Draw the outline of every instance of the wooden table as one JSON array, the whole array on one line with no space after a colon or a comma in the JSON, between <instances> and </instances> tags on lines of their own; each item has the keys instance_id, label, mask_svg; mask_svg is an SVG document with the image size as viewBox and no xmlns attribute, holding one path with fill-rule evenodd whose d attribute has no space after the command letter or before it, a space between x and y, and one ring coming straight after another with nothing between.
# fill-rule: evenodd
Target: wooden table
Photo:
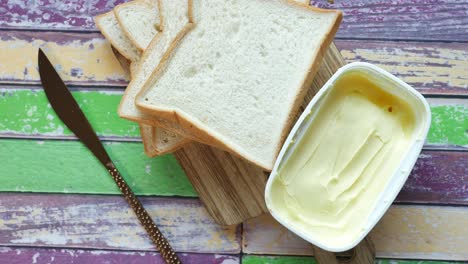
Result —
<instances>
[{"instance_id":1,"label":"wooden table","mask_svg":"<svg viewBox=\"0 0 468 264\"><path fill-rule=\"evenodd\" d=\"M144 156L137 125L119 118L115 112L128 79L113 56L109 45L96 30L92 17L115 6L120 0L107 2L103 0L36 1L0 1L0 263L137 263L162 262L131 211L122 199L107 173L59 120L48 105L39 83L36 60L38 46L44 48L69 85L81 106L100 136L105 139L107 149L124 176L138 194L144 197L143 202L186 263L314 263L310 246L280 226L268 214L238 226L220 227L210 219L178 164L171 155L150 159ZM419 1L415 0L335 0L335 4L317 0L315 4L327 8L338 8L344 11L344 20L335 42L347 61L367 61L378 65L400 77L426 95L431 106L433 121L427 142L414 170L395 203L371 234L381 263L390 263L389 258L395 259L393 263L417 263L401 259L439 260L425 263L447 263L441 260L468 260L468 0Z\"/></svg>"}]
</instances>

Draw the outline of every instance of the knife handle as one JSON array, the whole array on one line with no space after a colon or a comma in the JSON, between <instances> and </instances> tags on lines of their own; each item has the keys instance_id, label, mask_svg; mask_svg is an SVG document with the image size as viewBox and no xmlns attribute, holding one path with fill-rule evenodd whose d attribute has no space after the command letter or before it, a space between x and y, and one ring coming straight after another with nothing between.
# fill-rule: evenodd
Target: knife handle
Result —
<instances>
[{"instance_id":1,"label":"knife handle","mask_svg":"<svg viewBox=\"0 0 468 264\"><path fill-rule=\"evenodd\" d=\"M125 199L137 216L137 217L144 228L149 235L150 238L156 246L166 263L171 264L181 264L181 262L172 248L166 239L160 231L148 213L144 208L142 204L138 199L120 174L115 166L112 162L108 162L105 166L108 171L116 183L118 187L124 196Z\"/></svg>"}]
</instances>

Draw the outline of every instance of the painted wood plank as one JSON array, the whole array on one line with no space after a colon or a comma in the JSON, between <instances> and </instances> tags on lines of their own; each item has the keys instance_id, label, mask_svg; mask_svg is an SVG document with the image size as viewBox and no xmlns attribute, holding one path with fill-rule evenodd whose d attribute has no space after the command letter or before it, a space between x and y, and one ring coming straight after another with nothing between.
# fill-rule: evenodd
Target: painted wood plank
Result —
<instances>
[{"instance_id":1,"label":"painted wood plank","mask_svg":"<svg viewBox=\"0 0 468 264\"><path fill-rule=\"evenodd\" d=\"M38 136L42 135L57 138L65 136L73 136L73 134L62 122L51 107L45 94L42 88L32 89L4 89L0 88L0 133L8 135L19 135ZM138 124L118 117L117 109L124 91L118 90L91 90L85 91L81 90L72 92L72 93L89 121L98 135L106 137L125 137L140 138L139 128Z\"/></svg>"},{"instance_id":2,"label":"painted wood plank","mask_svg":"<svg viewBox=\"0 0 468 264\"><path fill-rule=\"evenodd\" d=\"M468 19L468 1L450 0L427 1L409 0L387 1L383 0L335 1L331 4L323 0L313 0L312 4L326 8L336 8L344 11L344 19L337 35L339 38L404 39L467 41ZM96 31L93 19L95 15L109 10L123 1L119 0L110 1L100 0L70 0L66 2L48 0L37 2L31 2L26 0L0 1L0 11L4 14L0 19L0 28L15 29L66 30Z\"/></svg>"},{"instance_id":3,"label":"painted wood plank","mask_svg":"<svg viewBox=\"0 0 468 264\"><path fill-rule=\"evenodd\" d=\"M0 88L0 134L7 136L18 136L37 137L46 136L57 138L64 136L71 136L72 134L62 123L49 105L44 92L40 89L28 89ZM99 136L140 138L138 124L119 118L117 110L123 91L119 90L94 90L84 91L80 90L73 92L73 94ZM428 98L433 115L432 124L426 146L452 147L468 147L468 136L466 132L468 128L468 99L446 99Z\"/></svg>"},{"instance_id":4,"label":"painted wood plank","mask_svg":"<svg viewBox=\"0 0 468 264\"><path fill-rule=\"evenodd\" d=\"M381 258L435 259L454 260L468 260L468 254L466 250L468 246L468 230L465 226L468 222L468 207L393 205L373 230L370 235L376 249L377 256ZM306 242L293 234L279 224L268 214L245 222L243 230L243 252L251 254L296 255L312 255L312 247Z\"/></svg>"},{"instance_id":5,"label":"painted wood plank","mask_svg":"<svg viewBox=\"0 0 468 264\"><path fill-rule=\"evenodd\" d=\"M81 143L73 141L53 141L0 139L0 160L8 160L0 168L0 192L36 192L59 193L112 194L120 194L113 182L99 163L91 156L89 152ZM396 202L468 205L468 189L465 185L468 181L468 168L466 162L468 158L468 152L440 151L423 151ZM126 179L138 195L170 195L193 197L198 195L171 154L151 159L146 157L143 152L143 147L138 143L128 143L106 142L105 147ZM25 160L30 165L24 166Z\"/></svg>"},{"instance_id":6,"label":"painted wood plank","mask_svg":"<svg viewBox=\"0 0 468 264\"><path fill-rule=\"evenodd\" d=\"M0 167L0 192L43 192L66 193L115 194L121 194L111 178L103 167L81 143L76 141L51 141L17 140L1 139L0 144L0 160L3 161ZM144 154L142 143L128 143L106 142L105 147L119 170L137 195L151 195L196 197L197 195L178 163L172 155L166 155L151 159Z\"/></svg>"},{"instance_id":7,"label":"painted wood plank","mask_svg":"<svg viewBox=\"0 0 468 264\"><path fill-rule=\"evenodd\" d=\"M0 53L0 82L33 83L39 83L39 78L36 67L37 55L37 47L45 48L49 57L59 67L62 78L68 83L92 85L114 85L125 86L127 78L113 55L109 45L99 34L64 33L17 31L0 31L0 49L4 52ZM440 93L449 94L468 94L468 45L457 43L431 43L379 41L367 41L337 40L335 42L347 62L360 61L367 61L375 64L395 74L422 92L428 94Z\"/></svg>"},{"instance_id":8,"label":"painted wood plank","mask_svg":"<svg viewBox=\"0 0 468 264\"><path fill-rule=\"evenodd\" d=\"M13 194L0 194L0 246L25 246L91 249L145 250L156 251L144 230L139 224L133 212L122 198L118 196L62 195ZM236 254L240 252L240 235L238 226L220 226L215 223L197 199L163 198L142 198L142 202L147 210L175 250L179 252L214 253Z\"/></svg>"},{"instance_id":9,"label":"painted wood plank","mask_svg":"<svg viewBox=\"0 0 468 264\"><path fill-rule=\"evenodd\" d=\"M335 42L341 53L347 62L364 61L372 63L392 73L411 85L423 93L458 94L468 94L468 46L464 43L432 43L377 41L350 41L336 40Z\"/></svg>"},{"instance_id":10,"label":"painted wood plank","mask_svg":"<svg viewBox=\"0 0 468 264\"><path fill-rule=\"evenodd\" d=\"M82 263L91 264L120 264L124 263L139 264L149 264L147 263L161 264L165 263L158 253L152 252L134 252L114 251L92 250L62 249L34 248L22 248L0 247L0 263L17 264L24 264L28 263L39 264L70 264L74 263L78 264ZM202 263L225 264L235 264L239 263L239 257L235 255L209 254L180 253L178 256L184 264L197 264Z\"/></svg>"},{"instance_id":11,"label":"painted wood plank","mask_svg":"<svg viewBox=\"0 0 468 264\"><path fill-rule=\"evenodd\" d=\"M468 100L464 99L450 99L452 100L432 98L428 100L431 107L432 119L431 127L427 139L427 143L433 145L438 145L442 146L447 145L454 145L468 147ZM448 105L449 100L452 104Z\"/></svg>"},{"instance_id":12,"label":"painted wood plank","mask_svg":"<svg viewBox=\"0 0 468 264\"><path fill-rule=\"evenodd\" d=\"M468 205L468 156L467 152L452 152L438 151L423 151L420 155L413 170L396 200L399 203L416 203L449 204Z\"/></svg>"},{"instance_id":13,"label":"painted wood plank","mask_svg":"<svg viewBox=\"0 0 468 264\"><path fill-rule=\"evenodd\" d=\"M343 21L337 34L337 38L362 39L423 40L468 41L468 1L464 0L395 0L391 1L385 0L366 0L340 1L312 0L311 4L324 8L340 9L344 12Z\"/></svg>"},{"instance_id":14,"label":"painted wood plank","mask_svg":"<svg viewBox=\"0 0 468 264\"><path fill-rule=\"evenodd\" d=\"M270 256L248 255L244 255L242 258L242 263L245 264L315 264L318 262L312 257L285 256ZM450 264L461 263L459 262L436 261L414 260L402 260L394 259L390 260L386 259L379 259L375 261L375 264Z\"/></svg>"},{"instance_id":15,"label":"painted wood plank","mask_svg":"<svg viewBox=\"0 0 468 264\"><path fill-rule=\"evenodd\" d=\"M58 71L64 81L76 83L84 83L98 85L125 85L128 77L113 54L110 45L101 35L96 33L89 34L67 33L16 31L0 31L0 71L0 81L5 82L34 83L39 83L39 76L37 68L37 55L39 47L43 49Z\"/></svg>"},{"instance_id":16,"label":"painted wood plank","mask_svg":"<svg viewBox=\"0 0 468 264\"><path fill-rule=\"evenodd\" d=\"M61 1L46 0L42 1L14 0L0 1L0 11L2 14L0 21L0 28L55 30L82 30L96 31L93 17L101 13L107 12L120 3L125 2L121 0L114 0L110 1L104 0L70 0L65 2Z\"/></svg>"}]
</instances>

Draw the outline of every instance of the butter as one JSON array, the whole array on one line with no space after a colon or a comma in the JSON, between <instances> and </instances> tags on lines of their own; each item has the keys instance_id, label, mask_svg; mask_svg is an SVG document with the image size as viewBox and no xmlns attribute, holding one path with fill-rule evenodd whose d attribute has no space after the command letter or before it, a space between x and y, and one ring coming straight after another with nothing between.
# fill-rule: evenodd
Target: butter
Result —
<instances>
[{"instance_id":1,"label":"butter","mask_svg":"<svg viewBox=\"0 0 468 264\"><path fill-rule=\"evenodd\" d=\"M378 86L378 82L370 81L361 73L352 71L339 77L305 119L312 119L310 125L296 144L294 149L279 167L272 180L267 201L268 207L290 227L303 233L308 234L319 240L321 244L331 248L344 248L352 243L368 229L368 218L376 207L381 195L388 185L413 142L416 126L416 119L413 108L403 99L393 95Z\"/></svg>"}]
</instances>

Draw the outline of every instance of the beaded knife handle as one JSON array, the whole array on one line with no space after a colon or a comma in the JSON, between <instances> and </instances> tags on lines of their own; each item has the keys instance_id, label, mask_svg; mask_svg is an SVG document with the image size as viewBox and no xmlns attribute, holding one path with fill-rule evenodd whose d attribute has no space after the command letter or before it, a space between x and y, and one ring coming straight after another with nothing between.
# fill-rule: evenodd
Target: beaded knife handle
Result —
<instances>
[{"instance_id":1,"label":"beaded knife handle","mask_svg":"<svg viewBox=\"0 0 468 264\"><path fill-rule=\"evenodd\" d=\"M123 195L125 199L137 216L140 222L161 254L166 263L171 264L176 264L181 263L177 256L148 213L115 167L89 122L81 110L65 84L56 71L51 63L41 49L39 49L38 58L39 71L43 87L47 97L52 107L58 116L63 122L87 147L106 168L116 183Z\"/></svg>"}]
</instances>

